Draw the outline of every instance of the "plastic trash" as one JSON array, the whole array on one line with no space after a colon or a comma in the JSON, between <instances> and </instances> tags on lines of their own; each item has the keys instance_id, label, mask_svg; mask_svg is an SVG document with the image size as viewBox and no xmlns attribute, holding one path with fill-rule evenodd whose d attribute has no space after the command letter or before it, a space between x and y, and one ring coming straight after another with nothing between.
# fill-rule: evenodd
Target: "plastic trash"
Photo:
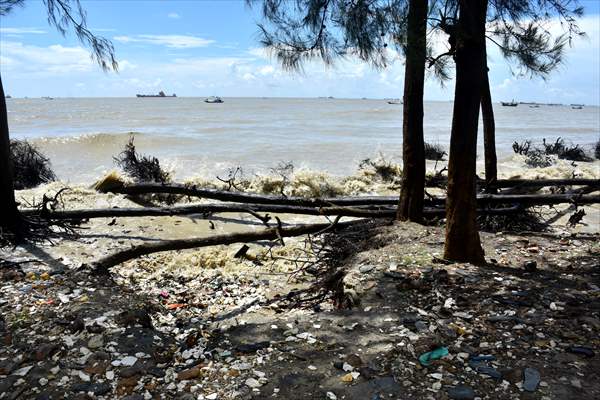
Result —
<instances>
[{"instance_id":1,"label":"plastic trash","mask_svg":"<svg viewBox=\"0 0 600 400\"><path fill-rule=\"evenodd\" d=\"M536 390L540 382L541 378L540 373L536 369L530 368L525 368L523 372L523 376L524 380L522 385L523 389L527 391L532 392Z\"/></svg>"},{"instance_id":2,"label":"plastic trash","mask_svg":"<svg viewBox=\"0 0 600 400\"><path fill-rule=\"evenodd\" d=\"M424 366L430 366L430 362L441 358L448 355L449 353L448 349L445 347L439 347L434 350L426 353L421 354L419 357L419 362Z\"/></svg>"}]
</instances>

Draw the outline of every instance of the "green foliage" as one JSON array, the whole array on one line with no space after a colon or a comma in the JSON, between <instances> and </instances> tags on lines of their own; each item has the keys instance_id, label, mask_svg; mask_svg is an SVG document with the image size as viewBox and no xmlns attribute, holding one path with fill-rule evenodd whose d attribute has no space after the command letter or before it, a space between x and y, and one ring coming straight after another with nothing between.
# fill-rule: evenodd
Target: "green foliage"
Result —
<instances>
[{"instance_id":1,"label":"green foliage","mask_svg":"<svg viewBox=\"0 0 600 400\"><path fill-rule=\"evenodd\" d=\"M17 7L22 7L24 4L25 0L0 0L0 16L4 16L9 14L12 10L13 9Z\"/></svg>"},{"instance_id":2,"label":"green foliage","mask_svg":"<svg viewBox=\"0 0 600 400\"><path fill-rule=\"evenodd\" d=\"M382 0L360 1L328 0L263 0L261 10L264 22L258 25L261 43L273 52L285 69L297 70L301 69L302 63L307 60L319 58L329 65L335 58L353 55L378 67L385 67L389 61L386 52L389 42L402 52L405 39L405 22L407 11L407 0ZM246 0L252 7L258 0Z\"/></svg>"},{"instance_id":3,"label":"green foliage","mask_svg":"<svg viewBox=\"0 0 600 400\"><path fill-rule=\"evenodd\" d=\"M10 140L10 151L13 170L13 181L14 189L20 190L35 187L41 184L51 182L57 178L52 170L49 159L44 155L33 145L26 141L16 140Z\"/></svg>"},{"instance_id":4,"label":"green foliage","mask_svg":"<svg viewBox=\"0 0 600 400\"><path fill-rule=\"evenodd\" d=\"M118 64L115 57L114 48L111 42L104 37L98 36L91 32L87 26L87 22L86 13L79 0L43 0L44 5L46 6L48 23L53 26L64 36L72 30L83 45L90 48L92 57L100 66L105 71L118 69ZM25 4L25 0L0 0L0 16L7 15L17 7L21 7Z\"/></svg>"},{"instance_id":5,"label":"green foliage","mask_svg":"<svg viewBox=\"0 0 600 400\"><path fill-rule=\"evenodd\" d=\"M583 9L576 0L488 0L486 39L498 46L504 58L517 68L513 69L514 75L524 75L545 77L562 63L565 51L575 37L584 35L576 22L583 14ZM457 28L459 0L448 0L444 1L434 1L431 6L432 12L440 17L431 19L434 23L433 28L448 35L448 50L436 56L428 55L429 67L434 69L434 74L444 79L448 74L445 68L450 66L447 62L448 57L454 56L457 41L461 35ZM556 35L550 32L548 26L552 19L558 20L563 33Z\"/></svg>"},{"instance_id":6,"label":"green foliage","mask_svg":"<svg viewBox=\"0 0 600 400\"><path fill-rule=\"evenodd\" d=\"M115 57L113 45L108 39L95 35L88 29L85 10L81 6L80 0L43 0L47 8L48 22L56 28L62 35L66 35L69 30L73 30L80 42L91 49L92 53L92 57L100 66L105 71L112 69L116 71L119 67Z\"/></svg>"}]
</instances>

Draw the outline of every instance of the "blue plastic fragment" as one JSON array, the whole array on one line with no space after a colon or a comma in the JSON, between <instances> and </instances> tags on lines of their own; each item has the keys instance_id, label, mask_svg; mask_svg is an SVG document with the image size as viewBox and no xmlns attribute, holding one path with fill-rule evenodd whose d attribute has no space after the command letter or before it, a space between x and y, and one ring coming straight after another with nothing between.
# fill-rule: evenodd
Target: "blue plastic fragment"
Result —
<instances>
[{"instance_id":1,"label":"blue plastic fragment","mask_svg":"<svg viewBox=\"0 0 600 400\"><path fill-rule=\"evenodd\" d=\"M419 362L424 366L429 366L431 361L433 361L441 358L449 354L448 348L444 347L439 347L434 350L426 353L424 353L419 356Z\"/></svg>"}]
</instances>

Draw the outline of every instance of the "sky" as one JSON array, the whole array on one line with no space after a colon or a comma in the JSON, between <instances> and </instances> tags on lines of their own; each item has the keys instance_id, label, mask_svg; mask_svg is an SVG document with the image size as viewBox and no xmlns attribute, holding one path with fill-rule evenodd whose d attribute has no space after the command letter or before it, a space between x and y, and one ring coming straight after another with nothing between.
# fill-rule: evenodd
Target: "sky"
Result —
<instances>
[{"instance_id":1,"label":"sky","mask_svg":"<svg viewBox=\"0 0 600 400\"><path fill-rule=\"evenodd\" d=\"M161 90L181 96L206 96L307 97L328 96L354 98L402 98L404 79L403 58L392 53L393 62L385 69L376 69L356 59L339 60L332 66L326 66L318 61L309 62L302 73L285 71L259 44L257 27L260 17L256 11L248 8L243 0L194 1L156 0L82 0L88 19L88 25L94 33L112 41L119 64L119 72L104 72L90 59L88 50L80 44L74 34L63 36L47 23L43 2L39 0L28 0L23 8L17 8L9 15L0 17L0 71L5 92L15 97L38 97L43 96L66 97L112 97L133 96L137 93L156 93ZM600 104L600 0L583 0L586 16L579 22L588 37L576 40L567 52L565 63L545 80L538 78L531 79L517 76L495 48L490 48L489 61L492 95L495 101L508 100L568 103ZM425 100L451 100L453 96L453 81L443 87L432 78L426 81Z\"/></svg>"}]
</instances>

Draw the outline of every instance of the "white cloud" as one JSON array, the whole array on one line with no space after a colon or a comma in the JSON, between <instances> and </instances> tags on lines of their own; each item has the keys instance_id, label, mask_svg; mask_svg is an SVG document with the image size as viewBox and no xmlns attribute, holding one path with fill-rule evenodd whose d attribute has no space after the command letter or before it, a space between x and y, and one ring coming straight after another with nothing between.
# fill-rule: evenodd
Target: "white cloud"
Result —
<instances>
[{"instance_id":1,"label":"white cloud","mask_svg":"<svg viewBox=\"0 0 600 400\"><path fill-rule=\"evenodd\" d=\"M28 45L18 42L2 41L2 56L11 61L8 65L4 64L9 68L20 72L24 72L28 71L37 74L41 73L64 74L75 72L89 71L93 68L94 64L89 55L89 52L81 47L67 47L60 45L53 45L46 47Z\"/></svg>"},{"instance_id":2,"label":"white cloud","mask_svg":"<svg viewBox=\"0 0 600 400\"><path fill-rule=\"evenodd\" d=\"M178 13L174 12L170 12L167 16L169 17L167 18L176 19L180 19L181 17Z\"/></svg>"},{"instance_id":3,"label":"white cloud","mask_svg":"<svg viewBox=\"0 0 600 400\"><path fill-rule=\"evenodd\" d=\"M182 35L151 35L143 34L145 35L125 36L116 36L112 38L115 40L124 43L141 43L165 46L171 48L192 48L205 47L215 42L214 40L206 39L194 36Z\"/></svg>"},{"instance_id":4,"label":"white cloud","mask_svg":"<svg viewBox=\"0 0 600 400\"><path fill-rule=\"evenodd\" d=\"M0 33L9 34L44 34L47 32L39 28L23 27L0 27Z\"/></svg>"}]
</instances>

